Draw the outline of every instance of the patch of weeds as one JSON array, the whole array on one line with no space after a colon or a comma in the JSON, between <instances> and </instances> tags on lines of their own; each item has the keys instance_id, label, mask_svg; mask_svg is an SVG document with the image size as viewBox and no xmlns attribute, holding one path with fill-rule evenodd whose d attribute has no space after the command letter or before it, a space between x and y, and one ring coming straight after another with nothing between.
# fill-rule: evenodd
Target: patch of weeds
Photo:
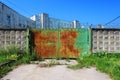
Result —
<instances>
[{"instance_id":1,"label":"patch of weeds","mask_svg":"<svg viewBox=\"0 0 120 80\"><path fill-rule=\"evenodd\" d=\"M44 61L45 59L39 56L37 56L35 52L32 52L31 54L32 58L31 56L32 59L30 60L35 61Z\"/></svg>"},{"instance_id":2,"label":"patch of weeds","mask_svg":"<svg viewBox=\"0 0 120 80\"><path fill-rule=\"evenodd\" d=\"M105 57L109 54L107 52L103 51L94 53L93 52L94 56L101 57Z\"/></svg>"},{"instance_id":3,"label":"patch of weeds","mask_svg":"<svg viewBox=\"0 0 120 80\"><path fill-rule=\"evenodd\" d=\"M9 46L6 48L0 48L0 63L3 63L7 61L11 60L15 59L14 60L18 58L18 54L17 53L19 52L19 48L15 48L15 46Z\"/></svg>"},{"instance_id":4,"label":"patch of weeds","mask_svg":"<svg viewBox=\"0 0 120 80\"><path fill-rule=\"evenodd\" d=\"M68 68L76 70L76 69L80 69L86 66L84 65L79 64L75 65L69 65L67 66Z\"/></svg>"},{"instance_id":5,"label":"patch of weeds","mask_svg":"<svg viewBox=\"0 0 120 80\"><path fill-rule=\"evenodd\" d=\"M51 67L57 65L62 65L60 63L54 60L49 60L51 61L47 61L46 63L42 63L41 62L40 67Z\"/></svg>"},{"instance_id":6,"label":"patch of weeds","mask_svg":"<svg viewBox=\"0 0 120 80\"><path fill-rule=\"evenodd\" d=\"M75 69L79 69L85 67L91 67L92 66L97 68L97 70L101 70L99 71L106 73L111 76L112 79L115 80L120 80L120 54L115 54L113 53L109 54L105 52L100 52L98 53L94 53L88 56L82 56L77 59L78 63L77 65L68 66L68 68Z\"/></svg>"},{"instance_id":7,"label":"patch of weeds","mask_svg":"<svg viewBox=\"0 0 120 80\"><path fill-rule=\"evenodd\" d=\"M70 58L68 56L66 59L67 62L70 62Z\"/></svg>"},{"instance_id":8,"label":"patch of weeds","mask_svg":"<svg viewBox=\"0 0 120 80\"><path fill-rule=\"evenodd\" d=\"M4 66L4 68L0 69L0 78L1 78L6 75L6 73L12 70L13 69L9 66Z\"/></svg>"},{"instance_id":9,"label":"patch of weeds","mask_svg":"<svg viewBox=\"0 0 120 80\"><path fill-rule=\"evenodd\" d=\"M60 65L60 63L54 60L51 60L47 63L49 68L50 67L51 67L55 65Z\"/></svg>"},{"instance_id":10,"label":"patch of weeds","mask_svg":"<svg viewBox=\"0 0 120 80\"><path fill-rule=\"evenodd\" d=\"M14 51L14 49L11 50L7 50L7 51L5 50L5 51L0 52L0 53L2 53L2 54L0 54L1 57L3 58L0 58L1 59L5 58L6 59L6 61L2 61L2 63L9 61L9 60L17 60L13 63L9 65L5 65L6 66L0 67L0 78L3 77L7 73L13 69L17 66L21 64L27 64L27 63L30 63L31 60L32 60L32 56L30 55L30 53L28 53L25 51L24 50L20 50L18 49L18 51L16 50ZM20 56L18 56L19 54L18 52L20 52L21 54ZM14 53L12 53L12 50L13 50ZM3 56L5 55L6 57L2 57ZM6 53L6 52L8 52ZM10 52L9 51L10 51ZM4 53L4 54L3 54ZM14 53L15 53L15 54ZM2 54L3 54L3 55ZM2 56L1 56L2 55Z\"/></svg>"}]
</instances>

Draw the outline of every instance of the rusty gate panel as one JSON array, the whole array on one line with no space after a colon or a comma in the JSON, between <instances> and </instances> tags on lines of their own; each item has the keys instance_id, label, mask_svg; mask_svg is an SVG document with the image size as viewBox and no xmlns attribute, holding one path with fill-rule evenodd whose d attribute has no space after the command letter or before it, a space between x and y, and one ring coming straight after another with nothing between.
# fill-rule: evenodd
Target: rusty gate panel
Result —
<instances>
[{"instance_id":1,"label":"rusty gate panel","mask_svg":"<svg viewBox=\"0 0 120 80\"><path fill-rule=\"evenodd\" d=\"M74 47L76 39L78 36L78 34L75 29L62 29L60 33L60 55L63 57L67 57L74 58L78 56L79 54L79 50L78 49Z\"/></svg>"},{"instance_id":2,"label":"rusty gate panel","mask_svg":"<svg viewBox=\"0 0 120 80\"><path fill-rule=\"evenodd\" d=\"M34 43L35 47L34 46L35 51L37 54L37 56L45 58L49 58L52 57L57 56L58 50L57 48L58 44L58 31L54 30L33 30L34 39Z\"/></svg>"},{"instance_id":3,"label":"rusty gate panel","mask_svg":"<svg viewBox=\"0 0 120 80\"><path fill-rule=\"evenodd\" d=\"M61 29L60 32L60 55L63 57L75 58L80 56L81 55L85 55L89 53L90 53L90 30L88 29L82 28L80 29Z\"/></svg>"},{"instance_id":4,"label":"rusty gate panel","mask_svg":"<svg viewBox=\"0 0 120 80\"><path fill-rule=\"evenodd\" d=\"M38 56L45 58L57 57L72 58L76 58L80 56L81 55L88 54L90 51L90 30L88 29L82 28L78 28L80 29L42 29L32 30L33 36L33 42L35 46L34 45L34 49Z\"/></svg>"}]
</instances>

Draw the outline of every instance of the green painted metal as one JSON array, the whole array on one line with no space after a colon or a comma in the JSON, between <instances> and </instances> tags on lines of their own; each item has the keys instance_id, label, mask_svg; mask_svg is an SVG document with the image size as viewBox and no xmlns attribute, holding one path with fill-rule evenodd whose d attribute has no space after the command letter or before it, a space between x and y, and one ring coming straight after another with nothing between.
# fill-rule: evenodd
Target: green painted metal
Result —
<instances>
[{"instance_id":1,"label":"green painted metal","mask_svg":"<svg viewBox=\"0 0 120 80\"><path fill-rule=\"evenodd\" d=\"M77 29L78 35L78 36L76 40L75 47L79 47L77 48L82 50L81 51L79 54L80 55L85 55L90 53L90 29L84 28L80 28L82 29Z\"/></svg>"},{"instance_id":2,"label":"green painted metal","mask_svg":"<svg viewBox=\"0 0 120 80\"><path fill-rule=\"evenodd\" d=\"M49 48L54 46L56 48L54 48L56 52L52 52L54 53L52 54L57 54L58 57L67 57L74 58L78 57L82 55L86 55L90 53L91 45L91 30L86 28L81 28L77 29L32 29L32 31L34 35L33 36L33 40L34 38L33 43L38 47L34 47L34 49L37 48L36 50L39 50L39 48L43 47L46 48L44 52L43 50L44 54L43 55L40 50L40 52L39 51L35 51L39 53L36 54L42 54L41 57L43 56L44 57L48 57L46 58L50 57L52 53L46 51L48 51L52 51L48 49L47 50L47 46ZM58 40L56 41L55 39L55 42L50 41L53 40L49 37L53 37L54 39L54 37ZM36 43L35 41L37 40L38 42ZM44 41L44 45L42 44ZM52 57L53 56L55 55L52 55ZM44 49L42 49L40 49L42 50ZM41 37L42 36L44 37ZM55 37L56 36L58 37ZM36 39L37 38L39 39Z\"/></svg>"}]
</instances>

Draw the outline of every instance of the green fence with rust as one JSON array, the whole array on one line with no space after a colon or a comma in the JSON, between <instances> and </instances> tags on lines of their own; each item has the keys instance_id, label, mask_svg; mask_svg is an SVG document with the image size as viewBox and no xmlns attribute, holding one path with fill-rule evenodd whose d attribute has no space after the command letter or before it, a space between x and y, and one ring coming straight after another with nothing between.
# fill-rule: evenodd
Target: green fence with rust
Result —
<instances>
[{"instance_id":1,"label":"green fence with rust","mask_svg":"<svg viewBox=\"0 0 120 80\"><path fill-rule=\"evenodd\" d=\"M91 48L90 44L91 40L90 33L90 29L82 28L78 29L33 29L32 32L32 40L34 44L33 48L37 55L37 56L45 58L60 57L69 58L67 57L72 58L76 58L80 56L81 55L85 55L90 53L90 46Z\"/></svg>"}]
</instances>

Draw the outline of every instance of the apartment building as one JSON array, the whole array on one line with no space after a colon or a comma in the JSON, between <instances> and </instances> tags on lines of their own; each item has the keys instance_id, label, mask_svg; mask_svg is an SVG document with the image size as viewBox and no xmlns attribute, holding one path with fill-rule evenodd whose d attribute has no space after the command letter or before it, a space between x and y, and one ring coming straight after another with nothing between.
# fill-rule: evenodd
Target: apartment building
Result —
<instances>
[{"instance_id":1,"label":"apartment building","mask_svg":"<svg viewBox=\"0 0 120 80\"><path fill-rule=\"evenodd\" d=\"M30 18L35 21L36 21L36 27L39 28L53 28L51 29L56 28L80 28L80 24L79 21L75 20L73 22L69 21L62 20L54 18L49 17L49 15L45 13L40 13L42 14L35 15Z\"/></svg>"},{"instance_id":2,"label":"apartment building","mask_svg":"<svg viewBox=\"0 0 120 80\"><path fill-rule=\"evenodd\" d=\"M32 20L24 16L23 16L9 7L3 3L1 1L0 3L0 28L35 28L36 26L35 25L35 21Z\"/></svg>"}]
</instances>

